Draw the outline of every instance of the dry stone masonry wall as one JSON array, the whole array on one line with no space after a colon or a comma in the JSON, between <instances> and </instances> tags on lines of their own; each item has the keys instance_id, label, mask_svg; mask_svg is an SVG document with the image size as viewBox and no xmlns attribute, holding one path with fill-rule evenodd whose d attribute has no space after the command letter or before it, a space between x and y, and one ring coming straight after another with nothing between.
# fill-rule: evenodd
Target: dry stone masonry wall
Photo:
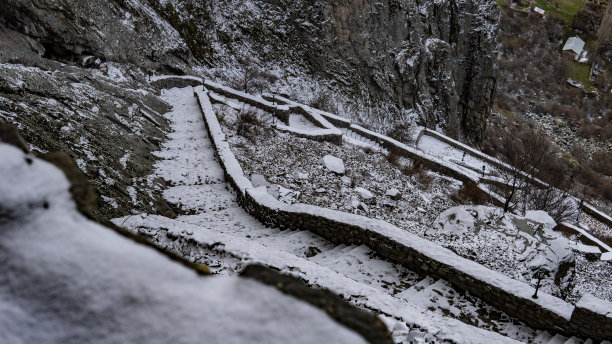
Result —
<instances>
[{"instance_id":1,"label":"dry stone masonry wall","mask_svg":"<svg viewBox=\"0 0 612 344\"><path fill-rule=\"evenodd\" d=\"M596 302L585 302L576 307L545 293L539 293L539 299L530 298L534 291L532 287L490 270L459 256L448 250L419 237L403 231L383 221L302 204L289 205L276 200L261 188L254 188L241 169L226 140L212 108L209 98L202 88L195 92L201 107L208 131L229 183L236 190L239 203L251 214L265 224L282 228L308 230L336 243L366 245L385 258L400 263L413 270L437 278L442 278L480 298L492 305L536 328L571 336L588 337L598 340L612 337L612 313L594 306ZM597 327L598 331L592 331L592 327Z\"/></svg>"}]
</instances>

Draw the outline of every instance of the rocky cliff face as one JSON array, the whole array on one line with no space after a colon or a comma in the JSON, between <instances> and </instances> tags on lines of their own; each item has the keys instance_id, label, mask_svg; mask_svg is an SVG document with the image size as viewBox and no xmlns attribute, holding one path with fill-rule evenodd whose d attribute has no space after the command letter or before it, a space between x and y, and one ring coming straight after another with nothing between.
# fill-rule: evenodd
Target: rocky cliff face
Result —
<instances>
[{"instance_id":1,"label":"rocky cliff face","mask_svg":"<svg viewBox=\"0 0 612 344\"><path fill-rule=\"evenodd\" d=\"M209 11L215 14L205 28L216 41L217 47L212 50L211 60L222 60L229 52L254 51L262 61L284 61L305 68L309 75L328 82L332 89L349 95L351 99L380 109L360 114L366 123L386 123L401 119L406 110L415 110L428 127L442 126L451 134L474 141L480 141L495 88L498 9L494 1L486 0L423 1L415 0L369 1L365 0L324 2L308 1L254 1L249 2L250 6L243 6L244 1L230 1L208 5ZM178 12L193 0L173 0Z\"/></svg>"},{"instance_id":2,"label":"rocky cliff face","mask_svg":"<svg viewBox=\"0 0 612 344\"><path fill-rule=\"evenodd\" d=\"M58 61L79 63L84 66L98 65L103 61L128 62L144 68L159 69L167 69L173 71L185 70L188 65L195 62L189 49L179 33L150 6L146 0L104 0L94 1L72 0L5 0L0 6L0 60L30 64L46 64L39 57Z\"/></svg>"}]
</instances>

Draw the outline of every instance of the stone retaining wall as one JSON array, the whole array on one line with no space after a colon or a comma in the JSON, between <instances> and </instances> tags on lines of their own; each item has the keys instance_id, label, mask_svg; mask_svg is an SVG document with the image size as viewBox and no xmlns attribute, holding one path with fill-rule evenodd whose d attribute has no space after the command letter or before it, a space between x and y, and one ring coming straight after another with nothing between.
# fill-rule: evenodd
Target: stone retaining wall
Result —
<instances>
[{"instance_id":1,"label":"stone retaining wall","mask_svg":"<svg viewBox=\"0 0 612 344\"><path fill-rule=\"evenodd\" d=\"M612 218L609 216L600 211L591 205L585 202L586 203L583 203L581 208L584 212L588 214L594 218L611 227L612 227Z\"/></svg>"},{"instance_id":2,"label":"stone retaining wall","mask_svg":"<svg viewBox=\"0 0 612 344\"><path fill-rule=\"evenodd\" d=\"M238 202L252 215L265 224L285 229L308 230L336 244L345 244L366 245L383 257L399 263L416 272L445 280L535 328L571 336L588 337L599 340L612 337L612 331L606 319L602 320L601 313L585 306L575 314L575 307L562 300L545 293L539 293L539 299L530 298L534 291L531 286L515 280L461 257L446 249L383 221L303 204L288 205L275 199L266 193L265 188L254 188L244 173L226 141L208 98L204 91L200 90L195 92L201 106L209 134L229 183L236 190ZM598 331L590 331L592 327L602 328ZM590 323L588 328L583 324Z\"/></svg>"},{"instance_id":3,"label":"stone retaining wall","mask_svg":"<svg viewBox=\"0 0 612 344\"><path fill-rule=\"evenodd\" d=\"M205 81L204 85L224 97L232 98L264 110L272 114L287 125L289 122L289 117L291 113L296 113L302 115L321 129L315 130L303 130L286 125L277 124L277 129L290 133L296 136L320 142L330 142L336 144L341 144L342 140L342 132L334 127L321 116L304 106L288 105L278 105L262 98L254 97L245 93L222 86L209 81ZM213 102L220 103L225 103L217 96L211 94L210 98Z\"/></svg>"},{"instance_id":4,"label":"stone retaining wall","mask_svg":"<svg viewBox=\"0 0 612 344\"><path fill-rule=\"evenodd\" d=\"M196 87L202 84L203 80L201 78L184 76L170 76L166 77L159 77L149 83L158 89L184 88L189 86Z\"/></svg>"},{"instance_id":5,"label":"stone retaining wall","mask_svg":"<svg viewBox=\"0 0 612 344\"><path fill-rule=\"evenodd\" d=\"M283 105L276 105L263 99L259 100L249 94L235 90L226 87L207 80L206 79L203 83L205 87L214 91L215 92L228 97L236 99L244 103L260 108L272 114L287 124L289 118L290 110L289 106Z\"/></svg>"},{"instance_id":6,"label":"stone retaining wall","mask_svg":"<svg viewBox=\"0 0 612 344\"><path fill-rule=\"evenodd\" d=\"M573 326L584 329L584 333L589 333L591 338L598 340L612 340L612 303L598 299L588 293L581 298L572 315L571 321Z\"/></svg>"},{"instance_id":7,"label":"stone retaining wall","mask_svg":"<svg viewBox=\"0 0 612 344\"><path fill-rule=\"evenodd\" d=\"M426 135L437 139L453 147L468 153L480 159L501 170L508 171L512 169L512 167L501 161L460 142L453 139L435 131L428 129L423 129L419 134L415 144L418 146L418 143L422 137L422 136ZM535 186L544 188L549 185L540 180L524 174Z\"/></svg>"}]
</instances>

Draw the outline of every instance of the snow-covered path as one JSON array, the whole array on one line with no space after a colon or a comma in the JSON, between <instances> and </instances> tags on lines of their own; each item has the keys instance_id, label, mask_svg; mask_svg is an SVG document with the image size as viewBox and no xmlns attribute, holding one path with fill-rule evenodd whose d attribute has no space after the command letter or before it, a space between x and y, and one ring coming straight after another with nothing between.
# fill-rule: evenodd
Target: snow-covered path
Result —
<instances>
[{"instance_id":1,"label":"snow-covered path","mask_svg":"<svg viewBox=\"0 0 612 344\"><path fill-rule=\"evenodd\" d=\"M301 231L281 231L276 228L267 228L243 210L236 201L234 195L224 180L223 172L215 157L215 153L207 134L200 110L191 88L164 91L163 97L174 107L167 117L173 124L174 131L157 155L160 159L156 165L155 175L164 179L171 186L163 193L166 199L180 208L183 214L174 219L145 214L115 219L115 223L147 237L191 259L206 263L219 273L237 273L245 264L259 262L303 278L310 284L328 288L358 305L384 315L398 343L409 342L415 338L436 342L447 340L463 343L514 342L510 339L440 315L445 314L467 318L479 326L496 329L517 339L526 340L535 336L536 332L525 326L511 324L516 319L491 320L487 313L494 310L477 299L464 295L444 281L437 281L428 277L422 278L413 272L379 258L368 247L335 245L309 232Z\"/></svg>"}]
</instances>

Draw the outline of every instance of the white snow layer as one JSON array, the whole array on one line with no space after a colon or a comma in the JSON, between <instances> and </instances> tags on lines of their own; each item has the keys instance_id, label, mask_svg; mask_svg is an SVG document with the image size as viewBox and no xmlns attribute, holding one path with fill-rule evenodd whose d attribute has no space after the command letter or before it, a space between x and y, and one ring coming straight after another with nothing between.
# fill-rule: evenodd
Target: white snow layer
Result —
<instances>
[{"instance_id":1,"label":"white snow layer","mask_svg":"<svg viewBox=\"0 0 612 344\"><path fill-rule=\"evenodd\" d=\"M325 313L311 306L254 281L237 277L203 277L149 248L138 244L108 229L90 221L77 212L68 191L69 185L61 171L47 163L24 154L11 146L0 144L0 177L0 260L2 264L0 275L0 343L290 343L364 343L361 337L331 320Z\"/></svg>"}]
</instances>

